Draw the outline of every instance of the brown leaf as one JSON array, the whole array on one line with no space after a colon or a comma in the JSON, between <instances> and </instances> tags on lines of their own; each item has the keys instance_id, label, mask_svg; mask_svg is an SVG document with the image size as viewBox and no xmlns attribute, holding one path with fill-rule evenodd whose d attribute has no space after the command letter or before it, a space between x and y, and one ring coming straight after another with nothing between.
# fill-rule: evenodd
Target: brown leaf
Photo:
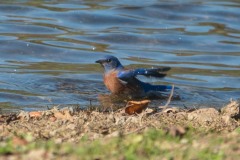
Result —
<instances>
[{"instance_id":1,"label":"brown leaf","mask_svg":"<svg viewBox=\"0 0 240 160\"><path fill-rule=\"evenodd\" d=\"M38 118L42 116L42 113L38 111L31 111L33 112L29 112L29 116L33 118Z\"/></svg>"},{"instance_id":2,"label":"brown leaf","mask_svg":"<svg viewBox=\"0 0 240 160\"><path fill-rule=\"evenodd\" d=\"M128 101L128 102L125 108L125 113L132 115L132 114L136 113L140 113L147 108L147 107L150 102L149 100L144 100L142 101Z\"/></svg>"}]
</instances>

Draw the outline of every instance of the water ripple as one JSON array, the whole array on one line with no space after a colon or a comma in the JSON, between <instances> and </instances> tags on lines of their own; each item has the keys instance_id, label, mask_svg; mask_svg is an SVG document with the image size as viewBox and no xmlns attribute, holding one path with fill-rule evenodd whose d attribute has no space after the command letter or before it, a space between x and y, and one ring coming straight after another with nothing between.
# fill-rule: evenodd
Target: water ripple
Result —
<instances>
[{"instance_id":1,"label":"water ripple","mask_svg":"<svg viewBox=\"0 0 240 160\"><path fill-rule=\"evenodd\" d=\"M101 93L108 93L102 82L102 68L93 62L107 53L119 57L123 64L130 68L143 67L170 66L172 69L164 80L150 79L150 82L157 84L176 84L180 89L181 101L175 104L196 105L205 103L212 106L221 104L231 98L239 98L240 92L240 30L239 26L240 18L240 3L234 0L226 1L205 0L201 1L186 0L182 1L164 1L152 0L139 2L135 0L131 1L124 0L120 1L115 0L75 1L64 0L60 2L56 1L32 1L28 0L16 1L2 0L0 4L0 93L0 104L7 110L26 109L30 110L40 108L42 106L59 104L66 105L88 105L90 100L98 104L97 95Z\"/></svg>"}]
</instances>

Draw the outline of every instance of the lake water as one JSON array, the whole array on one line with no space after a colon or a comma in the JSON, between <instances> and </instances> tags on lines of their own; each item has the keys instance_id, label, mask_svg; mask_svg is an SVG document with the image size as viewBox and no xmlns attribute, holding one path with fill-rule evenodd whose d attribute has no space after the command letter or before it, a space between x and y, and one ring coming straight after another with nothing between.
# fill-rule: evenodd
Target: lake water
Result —
<instances>
[{"instance_id":1,"label":"lake water","mask_svg":"<svg viewBox=\"0 0 240 160\"><path fill-rule=\"evenodd\" d=\"M56 1L40 0L36 1L26 0L1 0L0 5L0 105L1 111L7 112L11 111L47 109L47 106L60 105L60 107L67 105L78 105L85 108L91 100L93 104L98 104L97 95L103 93L108 93L102 82L102 68L94 61L108 54L117 56L126 67L142 67L169 66L173 68L165 79L151 79L147 81L156 84L173 84L179 88L178 92L182 99L171 103L182 106L204 106L220 107L228 102L230 98L236 99L240 97L240 1L234 0L225 1L205 0L170 0L166 1L154 0L143 1L135 0L66 0ZM166 102L159 100L159 105Z\"/></svg>"}]
</instances>

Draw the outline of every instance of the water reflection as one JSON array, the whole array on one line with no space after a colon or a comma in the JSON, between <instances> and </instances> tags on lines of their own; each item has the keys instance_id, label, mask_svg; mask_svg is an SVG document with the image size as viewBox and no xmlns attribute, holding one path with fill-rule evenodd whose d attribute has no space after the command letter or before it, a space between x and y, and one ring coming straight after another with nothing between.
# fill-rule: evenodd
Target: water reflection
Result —
<instances>
[{"instance_id":1,"label":"water reflection","mask_svg":"<svg viewBox=\"0 0 240 160\"><path fill-rule=\"evenodd\" d=\"M98 103L97 97L99 93L103 94L108 93L102 83L102 69L93 62L106 54L112 54L120 58L124 65L131 67L171 66L172 69L164 80L150 79L150 82L157 84L174 84L179 86L182 100L172 103L178 105L199 105L218 106L231 98L239 98L240 92L240 39L240 31L239 27L240 15L240 3L236 1L217 1L213 0L197 1L188 0L180 1L160 1L156 0L144 1L119 1L115 0L75 1L64 0L58 1L31 1L27 0L15 1L2 0L0 4L0 94L1 110L36 109L44 109L48 106L55 105L79 105L83 107L89 104L90 99L93 103ZM155 104L164 103L164 100L158 100Z\"/></svg>"}]
</instances>

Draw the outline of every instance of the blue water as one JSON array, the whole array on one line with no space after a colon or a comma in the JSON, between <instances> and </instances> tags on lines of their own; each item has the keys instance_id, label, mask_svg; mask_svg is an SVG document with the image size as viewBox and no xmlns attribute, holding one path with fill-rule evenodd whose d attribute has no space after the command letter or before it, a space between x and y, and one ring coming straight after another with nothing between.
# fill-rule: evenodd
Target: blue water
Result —
<instances>
[{"instance_id":1,"label":"blue water","mask_svg":"<svg viewBox=\"0 0 240 160\"><path fill-rule=\"evenodd\" d=\"M169 66L173 68L165 79L143 79L154 84L173 84L181 89L177 91L182 100L172 101L172 105L185 106L203 106L220 107L226 103L232 98L237 100L240 96L240 1L231 0L225 1L206 0L202 1L191 0L165 1L151 0L147 1L125 0L96 0L90 1L86 0L76 1L64 0L58 1L2 0L0 4L0 111L12 111L45 109L49 106L77 105L85 108L89 103L98 104L98 94L108 93L102 82L102 68L93 62L106 54L117 56L125 66L133 68L142 67ZM159 100L159 104L164 104L166 100Z\"/></svg>"}]
</instances>

